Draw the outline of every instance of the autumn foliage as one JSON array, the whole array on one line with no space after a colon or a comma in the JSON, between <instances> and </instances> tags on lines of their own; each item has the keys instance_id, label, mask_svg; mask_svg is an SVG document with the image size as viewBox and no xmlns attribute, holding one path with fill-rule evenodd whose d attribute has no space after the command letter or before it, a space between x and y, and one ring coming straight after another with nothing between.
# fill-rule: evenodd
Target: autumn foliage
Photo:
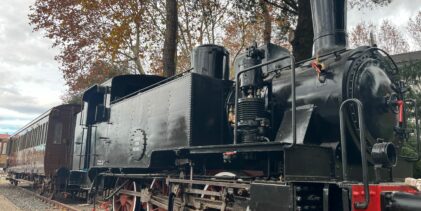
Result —
<instances>
[{"instance_id":1,"label":"autumn foliage","mask_svg":"<svg viewBox=\"0 0 421 211\"><path fill-rule=\"evenodd\" d=\"M29 16L30 22L34 29L45 32L46 37L52 39L54 43L53 47L59 48L60 52L56 57L65 80L69 88L67 98L75 96L93 83L98 83L114 75L130 73L135 74L157 74L169 76L175 72L179 72L190 68L190 55L193 48L198 45L210 43L224 45L229 51L231 55L231 63L245 47L255 41L259 43L271 42L283 45L293 50L295 58L304 59L311 56L312 36L311 18L309 0L166 0L36 0L32 6ZM373 1L368 6L388 4L388 0ZM355 7L364 7L361 0L349 0Z\"/></svg>"},{"instance_id":2,"label":"autumn foliage","mask_svg":"<svg viewBox=\"0 0 421 211\"><path fill-rule=\"evenodd\" d=\"M145 74L142 61L145 57L144 53L147 48L159 51L158 45L153 45L160 39L148 24L153 25L153 21L151 17L155 15L147 12L146 1L130 0L121 1L113 0L100 1L80 0L66 0L62 1L48 0L37 0L31 8L32 12L29 16L31 22L35 30L45 30L46 36L54 41L54 47L61 49L60 54L55 57L60 63L64 78L71 92L80 90L86 88L84 80L89 76L93 76L99 64L107 63L112 70L113 74L104 76L109 77L116 74L122 74L127 72Z\"/></svg>"}]
</instances>

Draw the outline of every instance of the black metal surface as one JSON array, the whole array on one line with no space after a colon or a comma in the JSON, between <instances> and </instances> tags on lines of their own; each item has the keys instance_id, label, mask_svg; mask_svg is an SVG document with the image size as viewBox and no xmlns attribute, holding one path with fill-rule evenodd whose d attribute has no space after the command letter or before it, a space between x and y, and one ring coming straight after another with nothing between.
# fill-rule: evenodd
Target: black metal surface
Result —
<instances>
[{"instance_id":1,"label":"black metal surface","mask_svg":"<svg viewBox=\"0 0 421 211\"><path fill-rule=\"evenodd\" d=\"M177 148L172 150L179 151L187 151L191 154L210 154L230 152L260 152L281 151L285 149L285 148L288 144L276 142L270 142L262 143L256 142L258 143L243 143L239 144L219 145L199 146L193 147Z\"/></svg>"},{"instance_id":2,"label":"black metal surface","mask_svg":"<svg viewBox=\"0 0 421 211\"><path fill-rule=\"evenodd\" d=\"M237 80L242 91L246 91L246 89L251 89L259 87L262 84L263 80L262 68L261 67L257 67L252 69L248 71L246 71L241 74L239 74L239 80ZM242 60L240 64L240 68L236 69L236 74L244 70L257 65L261 63L263 58L264 58L264 50L257 47L257 43L254 43L253 45L246 49L246 55ZM250 94L252 93L248 93L246 94Z\"/></svg>"},{"instance_id":3,"label":"black metal surface","mask_svg":"<svg viewBox=\"0 0 421 211\"><path fill-rule=\"evenodd\" d=\"M305 136L307 133L310 122L313 115L314 107L313 105L307 105L296 108L296 113L295 117L292 117L292 110L285 111L282 121L277 133L275 141L278 142L294 144L294 142L300 144L304 144ZM295 138L294 135L294 127L290 125L295 124ZM295 122L292 122L292 119L295 119Z\"/></svg>"},{"instance_id":4,"label":"black metal surface","mask_svg":"<svg viewBox=\"0 0 421 211\"><path fill-rule=\"evenodd\" d=\"M347 47L346 20L346 0L310 0L311 7L314 36L314 40L313 51L315 55L319 55L337 50L342 49Z\"/></svg>"},{"instance_id":5,"label":"black metal surface","mask_svg":"<svg viewBox=\"0 0 421 211\"><path fill-rule=\"evenodd\" d=\"M228 82L193 73L186 73L185 75L158 86L132 96L122 101L118 101L110 105L110 121L98 123L93 131L93 139L92 143L96 142L91 154L94 166L101 167L149 168L151 163L151 155L153 151L178 147L199 146L221 144L226 140L226 133L224 115L224 90L231 84ZM143 130L146 135L146 148L142 136L135 131ZM170 158L157 156L157 160L168 159Z\"/></svg>"},{"instance_id":6,"label":"black metal surface","mask_svg":"<svg viewBox=\"0 0 421 211\"><path fill-rule=\"evenodd\" d=\"M407 177L411 177L415 174L414 173L413 163L407 160L400 157L398 157L397 163L395 167L392 168L392 173L391 177L393 178L393 181L398 181L403 182Z\"/></svg>"},{"instance_id":7,"label":"black metal surface","mask_svg":"<svg viewBox=\"0 0 421 211\"><path fill-rule=\"evenodd\" d=\"M374 49L366 48L361 48L320 58L320 62L324 64L325 70L323 74L324 80L318 80L318 73L310 66L310 62L302 64L297 70L296 77L296 106L312 105L316 108L313 114L313 118L308 127L308 131L297 131L298 134L306 133L304 143L313 144L325 143L340 140L339 119L338 111L341 103L348 98L358 98L365 106L364 112L371 117L364 120L367 126L366 133L368 148L372 146L379 139L392 142L398 147L402 144L394 138L393 133L394 124L397 120L396 115L385 102L384 98L395 93L390 87L397 81L395 70L388 66L389 62ZM283 70L279 78L273 78L273 96L275 101L279 103L281 110L287 110L292 107L291 84L291 70ZM351 104L347 109L347 113L344 118L347 123L347 133L350 134L352 142L348 143L351 146L349 150L353 152L350 156L352 162L358 162L360 156L354 156L360 144L358 137L358 119L353 117L357 114L356 107L354 109ZM364 61L372 59L376 60L378 65L363 65ZM278 116L284 116L283 113ZM368 156L369 161L372 158Z\"/></svg>"},{"instance_id":8,"label":"black metal surface","mask_svg":"<svg viewBox=\"0 0 421 211\"><path fill-rule=\"evenodd\" d=\"M421 211L421 195L417 195L408 193L398 192L383 192L381 195L381 210L384 211Z\"/></svg>"},{"instance_id":9,"label":"black metal surface","mask_svg":"<svg viewBox=\"0 0 421 211\"><path fill-rule=\"evenodd\" d=\"M252 71L257 68L261 68L261 67L288 59L290 59L290 61L294 61L294 59L291 59L292 55L287 55L289 56L285 56L275 59L256 65L245 69L239 70L241 71L236 72L235 95L234 101L235 101L234 111L237 118L238 114L238 100L240 96L240 82L239 84L240 76L244 73L250 71ZM238 120L239 119L235 118L234 125L233 134L234 132L233 143L237 145L238 139ZM295 66L292 64L291 66L294 73L295 73Z\"/></svg>"},{"instance_id":10,"label":"black metal surface","mask_svg":"<svg viewBox=\"0 0 421 211\"><path fill-rule=\"evenodd\" d=\"M334 171L334 163L332 149L328 148L297 144L293 147L288 147L284 152L284 176L286 181L311 181L332 180L335 174Z\"/></svg>"},{"instance_id":11,"label":"black metal surface","mask_svg":"<svg viewBox=\"0 0 421 211\"><path fill-rule=\"evenodd\" d=\"M359 209L366 209L370 201L368 174L368 162L366 156L366 143L364 117L364 113L363 104L357 99L346 99L341 105L339 111L340 120L341 136L342 161L343 181L348 182L348 172L347 149L346 144L347 146L345 130L344 111L344 106L347 104L353 103L357 105L358 113L359 137L361 157L362 175L364 188L364 192L365 202L358 202L353 205Z\"/></svg>"},{"instance_id":12,"label":"black metal surface","mask_svg":"<svg viewBox=\"0 0 421 211\"><path fill-rule=\"evenodd\" d=\"M164 80L166 78L164 77L153 75L120 75L122 76L117 76L111 79L111 101L115 101L120 99L135 92L150 86L154 84Z\"/></svg>"},{"instance_id":13,"label":"black metal surface","mask_svg":"<svg viewBox=\"0 0 421 211\"><path fill-rule=\"evenodd\" d=\"M238 114L239 124L242 124L242 122L247 121L254 121L256 117L260 117L260 118L264 117L265 108L264 107L264 100L260 98L241 98L243 99L239 99L238 108Z\"/></svg>"},{"instance_id":14,"label":"black metal surface","mask_svg":"<svg viewBox=\"0 0 421 211\"><path fill-rule=\"evenodd\" d=\"M289 64L294 70L294 59L290 59L290 63L288 60L291 56L288 50L279 46L272 44L267 44L257 48L253 45L249 51L238 56L238 57L235 61L234 67L236 71L234 98L234 116L238 117L238 100L242 97L247 97L250 95L257 94L258 89L264 86L268 89L269 96L263 96L266 102L265 104L271 104L272 94L272 87L271 83L267 84L262 84L261 78L273 71L288 67ZM239 142L238 125L238 119L234 118L233 139L233 143L236 144ZM242 75L250 71L253 73L247 77L242 77ZM267 140L268 138L262 135L261 140ZM257 65L250 66L252 63ZM246 85L248 84L252 85L249 87ZM260 78L258 81L256 77ZM240 91L240 85L242 88ZM269 123L273 125L273 122Z\"/></svg>"},{"instance_id":15,"label":"black metal surface","mask_svg":"<svg viewBox=\"0 0 421 211\"><path fill-rule=\"evenodd\" d=\"M206 45L202 45L197 47L193 50L191 60L192 68L192 72L199 74L204 75L218 79L229 80L229 53L224 47L212 44L208 44Z\"/></svg>"},{"instance_id":16,"label":"black metal surface","mask_svg":"<svg viewBox=\"0 0 421 211\"><path fill-rule=\"evenodd\" d=\"M259 130L261 122L262 121L258 120L266 117L265 112L266 114L265 107L265 103L263 98L240 98L238 104L238 124L240 135L241 135L240 140L244 143L249 142L253 142L258 140L259 135L264 135L264 133Z\"/></svg>"},{"instance_id":17,"label":"black metal surface","mask_svg":"<svg viewBox=\"0 0 421 211\"><path fill-rule=\"evenodd\" d=\"M249 201L250 210L255 211L267 210L288 211L295 210L295 203L294 190L292 186L286 185L262 184L257 183L253 183L250 188L250 203Z\"/></svg>"},{"instance_id":18,"label":"black metal surface","mask_svg":"<svg viewBox=\"0 0 421 211\"><path fill-rule=\"evenodd\" d=\"M390 168L396 165L397 161L397 153L395 148L393 144L391 143L376 143L378 144L374 144L372 150L371 155L373 159L374 164L386 168Z\"/></svg>"}]
</instances>

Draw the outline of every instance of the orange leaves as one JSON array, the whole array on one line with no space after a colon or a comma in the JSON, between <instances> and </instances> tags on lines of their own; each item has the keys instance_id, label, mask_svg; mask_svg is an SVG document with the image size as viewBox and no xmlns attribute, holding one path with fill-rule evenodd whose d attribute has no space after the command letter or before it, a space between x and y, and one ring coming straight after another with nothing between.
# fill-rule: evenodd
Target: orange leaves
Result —
<instances>
[{"instance_id":1,"label":"orange leaves","mask_svg":"<svg viewBox=\"0 0 421 211\"><path fill-rule=\"evenodd\" d=\"M45 36L53 40L54 46L60 48L60 54L55 57L60 62L62 71L70 92L77 92L82 90L93 83L103 80L116 74L122 74L130 72L134 73L143 72L143 62L141 61L145 56L144 48L149 47L152 51L157 49L150 46L151 23L144 19L147 4L151 1L143 0L36 0L29 15L30 22L35 30L41 30L45 31ZM111 65L115 71L100 70L97 68L105 68ZM104 62L108 65L99 65L98 61Z\"/></svg>"},{"instance_id":2,"label":"orange leaves","mask_svg":"<svg viewBox=\"0 0 421 211\"><path fill-rule=\"evenodd\" d=\"M45 31L45 36L54 41L54 46L60 49L60 53L56 57L71 94L77 93L94 83L98 83L116 74L135 73L153 73L162 74L162 63L166 18L166 0L36 0L29 13L30 22L34 29ZM276 7L276 5L291 9L296 9L296 0L272 0L270 5L267 0L256 1L264 4L269 16L263 17L259 5L254 5L255 8L246 7L239 9L241 5L247 4L251 1L239 0L232 1L222 0L177 0L178 24L175 35L177 40L176 64L178 72L188 69L190 65L190 53L194 47L201 44L211 43L226 45L232 55L237 55L246 46L256 39L261 40L261 33L264 26L264 20L270 20L270 24L266 24L266 29L270 28L267 39L278 44L286 42L285 35L295 20L290 13Z\"/></svg>"}]
</instances>

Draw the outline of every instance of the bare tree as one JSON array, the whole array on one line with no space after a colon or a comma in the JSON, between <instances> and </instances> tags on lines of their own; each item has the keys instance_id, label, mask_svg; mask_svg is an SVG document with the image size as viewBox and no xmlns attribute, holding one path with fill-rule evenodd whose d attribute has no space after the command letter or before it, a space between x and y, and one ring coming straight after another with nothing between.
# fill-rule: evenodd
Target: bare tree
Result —
<instances>
[{"instance_id":1,"label":"bare tree","mask_svg":"<svg viewBox=\"0 0 421 211\"><path fill-rule=\"evenodd\" d=\"M409 33L419 49L421 49L421 11L419 11L417 15L416 15L414 19L410 18L408 24L407 28L409 32Z\"/></svg>"},{"instance_id":2,"label":"bare tree","mask_svg":"<svg viewBox=\"0 0 421 211\"><path fill-rule=\"evenodd\" d=\"M355 28L354 28L350 31L349 36L349 43L351 48L354 48L360 46L365 46L370 45L370 41L371 37L370 34L372 33L376 33L376 29L373 23L360 22Z\"/></svg>"},{"instance_id":3,"label":"bare tree","mask_svg":"<svg viewBox=\"0 0 421 211\"><path fill-rule=\"evenodd\" d=\"M395 54L402 53L409 51L409 45L398 28L394 24L387 20L384 20L378 28L373 24L368 24L363 22L354 27L349 34L350 47L355 47L365 45L369 45L371 41L370 33L373 33L374 37L378 39L375 42L379 48L381 48L385 50L391 54Z\"/></svg>"},{"instance_id":4,"label":"bare tree","mask_svg":"<svg viewBox=\"0 0 421 211\"><path fill-rule=\"evenodd\" d=\"M379 31L377 35L378 39L378 46L392 54L397 54L407 52L409 51L409 45L398 28L389 21L388 20L384 20L380 26L380 27Z\"/></svg>"}]
</instances>

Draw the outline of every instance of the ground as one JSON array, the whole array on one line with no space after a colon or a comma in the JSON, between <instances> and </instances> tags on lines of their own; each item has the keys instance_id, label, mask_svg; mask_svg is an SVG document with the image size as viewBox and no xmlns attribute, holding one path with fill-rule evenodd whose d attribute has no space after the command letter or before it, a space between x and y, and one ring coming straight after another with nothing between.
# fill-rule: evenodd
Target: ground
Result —
<instances>
[{"instance_id":1,"label":"ground","mask_svg":"<svg viewBox=\"0 0 421 211\"><path fill-rule=\"evenodd\" d=\"M22 210L17 207L10 201L4 196L2 195L0 195L0 210L14 211L18 211ZM0 175L0 188L4 188L1 186L7 185L8 183L5 179L4 175Z\"/></svg>"}]
</instances>

